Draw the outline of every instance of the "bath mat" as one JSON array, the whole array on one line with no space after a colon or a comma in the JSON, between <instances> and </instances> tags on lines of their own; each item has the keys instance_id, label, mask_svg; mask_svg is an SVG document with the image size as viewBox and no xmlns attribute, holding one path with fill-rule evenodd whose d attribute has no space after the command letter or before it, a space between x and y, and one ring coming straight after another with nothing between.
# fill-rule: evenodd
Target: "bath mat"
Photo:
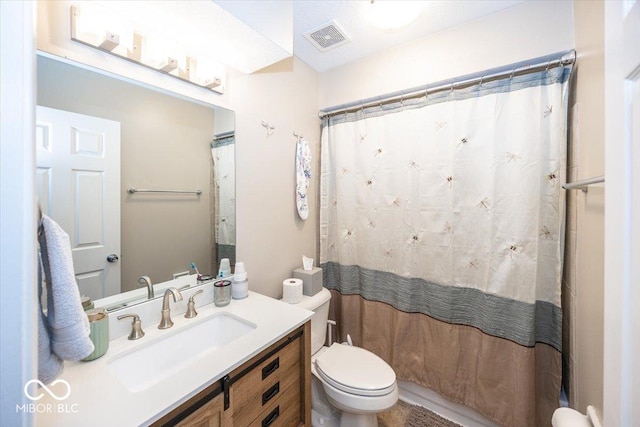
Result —
<instances>
[{"instance_id":1,"label":"bath mat","mask_svg":"<svg viewBox=\"0 0 640 427\"><path fill-rule=\"evenodd\" d=\"M413 406L405 423L405 427L462 427L462 426L438 415L431 411L419 406Z\"/></svg>"},{"instance_id":2,"label":"bath mat","mask_svg":"<svg viewBox=\"0 0 640 427\"><path fill-rule=\"evenodd\" d=\"M462 426L446 419L429 410L419 406L411 405L398 400L398 403L388 410L378 414L378 421L379 427L462 427Z\"/></svg>"}]
</instances>

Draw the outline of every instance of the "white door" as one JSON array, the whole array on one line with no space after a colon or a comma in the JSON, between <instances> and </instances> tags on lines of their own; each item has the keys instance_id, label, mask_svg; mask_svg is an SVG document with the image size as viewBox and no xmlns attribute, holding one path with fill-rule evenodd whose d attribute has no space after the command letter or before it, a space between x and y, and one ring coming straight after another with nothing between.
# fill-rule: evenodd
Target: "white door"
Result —
<instances>
[{"instance_id":1,"label":"white door","mask_svg":"<svg viewBox=\"0 0 640 427\"><path fill-rule=\"evenodd\" d=\"M96 299L115 294L120 292L120 264L117 259L120 253L120 123L99 118L38 106L36 111L37 181L38 193L43 213L49 216L61 226L70 236L76 279L81 293Z\"/></svg>"},{"instance_id":2,"label":"white door","mask_svg":"<svg viewBox=\"0 0 640 427\"><path fill-rule=\"evenodd\" d=\"M640 423L640 2L635 0L605 1L605 94L606 99L605 126L605 172L606 176L605 211L605 294L604 381L604 426L632 426Z\"/></svg>"}]
</instances>

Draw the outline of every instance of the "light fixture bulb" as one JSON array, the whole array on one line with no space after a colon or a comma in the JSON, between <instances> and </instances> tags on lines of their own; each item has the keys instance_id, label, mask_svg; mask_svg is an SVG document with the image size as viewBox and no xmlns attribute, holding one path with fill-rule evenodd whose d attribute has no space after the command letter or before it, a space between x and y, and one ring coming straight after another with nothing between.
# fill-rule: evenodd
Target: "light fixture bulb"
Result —
<instances>
[{"instance_id":1,"label":"light fixture bulb","mask_svg":"<svg viewBox=\"0 0 640 427\"><path fill-rule=\"evenodd\" d=\"M399 30L407 26L419 16L422 6L422 2L418 1L405 1L383 0L371 0L369 6L368 18L372 25L380 29L387 31L392 31Z\"/></svg>"}]
</instances>

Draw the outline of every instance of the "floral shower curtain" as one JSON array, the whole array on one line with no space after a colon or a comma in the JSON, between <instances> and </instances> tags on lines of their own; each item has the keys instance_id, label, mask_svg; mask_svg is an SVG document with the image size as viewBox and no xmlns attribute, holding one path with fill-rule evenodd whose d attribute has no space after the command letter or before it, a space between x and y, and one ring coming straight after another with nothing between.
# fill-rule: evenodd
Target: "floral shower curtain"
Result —
<instances>
[{"instance_id":1,"label":"floral shower curtain","mask_svg":"<svg viewBox=\"0 0 640 427\"><path fill-rule=\"evenodd\" d=\"M211 144L211 149L213 164L213 182L212 191L216 191L211 200L215 200L214 213L214 244L216 256L216 265L219 265L221 259L229 257L231 265L235 264L235 241L236 231L235 208L235 135L231 133L215 137Z\"/></svg>"},{"instance_id":2,"label":"floral shower curtain","mask_svg":"<svg viewBox=\"0 0 640 427\"><path fill-rule=\"evenodd\" d=\"M323 121L321 172L321 261L326 287L333 291L331 314L338 322L342 336L351 335L355 343L379 355L394 367L398 378L431 388L449 399L471 407L500 424L510 426L550 426L551 413L557 406L561 380L561 288L565 199L561 186L565 173L568 80L571 68L561 67L456 90L441 92L419 99L333 116Z\"/></svg>"}]
</instances>

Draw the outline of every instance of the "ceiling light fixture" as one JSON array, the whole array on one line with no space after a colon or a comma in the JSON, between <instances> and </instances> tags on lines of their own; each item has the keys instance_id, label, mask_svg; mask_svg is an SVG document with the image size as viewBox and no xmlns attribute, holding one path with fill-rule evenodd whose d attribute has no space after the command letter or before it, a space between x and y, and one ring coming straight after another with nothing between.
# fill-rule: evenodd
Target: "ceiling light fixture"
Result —
<instances>
[{"instance_id":1,"label":"ceiling light fixture","mask_svg":"<svg viewBox=\"0 0 640 427\"><path fill-rule=\"evenodd\" d=\"M371 0L369 4L368 16L369 22L376 27L385 31L396 31L404 28L414 21L420 14L423 2L415 1Z\"/></svg>"}]
</instances>

